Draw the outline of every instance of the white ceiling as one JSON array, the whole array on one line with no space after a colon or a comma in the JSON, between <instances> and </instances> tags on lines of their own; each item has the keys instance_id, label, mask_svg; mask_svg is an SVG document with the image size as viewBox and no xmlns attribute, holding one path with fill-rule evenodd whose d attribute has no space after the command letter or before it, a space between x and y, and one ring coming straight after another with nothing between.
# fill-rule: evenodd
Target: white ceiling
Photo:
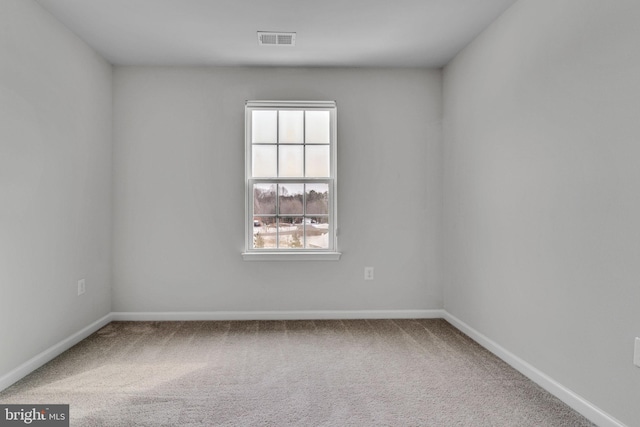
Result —
<instances>
[{"instance_id":1,"label":"white ceiling","mask_svg":"<svg viewBox=\"0 0 640 427\"><path fill-rule=\"evenodd\" d=\"M235 65L258 66L346 66L441 67L517 0L203 0L36 0L40 4L114 65ZM256 31L260 31L296 31L296 47L258 47Z\"/></svg>"}]
</instances>

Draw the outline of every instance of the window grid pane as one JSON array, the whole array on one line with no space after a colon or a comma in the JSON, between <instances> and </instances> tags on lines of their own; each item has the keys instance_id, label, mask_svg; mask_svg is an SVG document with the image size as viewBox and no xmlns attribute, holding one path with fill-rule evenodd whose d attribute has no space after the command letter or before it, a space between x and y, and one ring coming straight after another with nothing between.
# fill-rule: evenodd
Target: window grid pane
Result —
<instances>
[{"instance_id":1,"label":"window grid pane","mask_svg":"<svg viewBox=\"0 0 640 427\"><path fill-rule=\"evenodd\" d=\"M300 177L304 176L304 146L300 145L279 145L279 170L278 177Z\"/></svg>"},{"instance_id":2,"label":"window grid pane","mask_svg":"<svg viewBox=\"0 0 640 427\"><path fill-rule=\"evenodd\" d=\"M277 158L277 145L269 144L271 145L253 145L252 150L252 173L253 177L273 177L277 172L278 167Z\"/></svg>"},{"instance_id":3,"label":"window grid pane","mask_svg":"<svg viewBox=\"0 0 640 427\"><path fill-rule=\"evenodd\" d=\"M277 143L277 112L272 110L254 110L252 113L252 143Z\"/></svg>"},{"instance_id":4,"label":"window grid pane","mask_svg":"<svg viewBox=\"0 0 640 427\"><path fill-rule=\"evenodd\" d=\"M285 144L289 143L298 144L303 143L304 139L304 110L278 110L278 142L281 144Z\"/></svg>"},{"instance_id":5,"label":"window grid pane","mask_svg":"<svg viewBox=\"0 0 640 427\"><path fill-rule=\"evenodd\" d=\"M330 145L307 145L305 148L305 170L306 176L313 177L330 177Z\"/></svg>"},{"instance_id":6,"label":"window grid pane","mask_svg":"<svg viewBox=\"0 0 640 427\"><path fill-rule=\"evenodd\" d=\"M329 111L306 111L305 118L305 142L308 144L330 144L330 115Z\"/></svg>"}]
</instances>

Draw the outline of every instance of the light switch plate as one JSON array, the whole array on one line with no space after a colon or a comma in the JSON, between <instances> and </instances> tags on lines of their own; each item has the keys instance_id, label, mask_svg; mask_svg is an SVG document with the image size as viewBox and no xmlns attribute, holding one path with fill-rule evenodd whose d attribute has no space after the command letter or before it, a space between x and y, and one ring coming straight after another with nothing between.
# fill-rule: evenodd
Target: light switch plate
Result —
<instances>
[{"instance_id":1,"label":"light switch plate","mask_svg":"<svg viewBox=\"0 0 640 427\"><path fill-rule=\"evenodd\" d=\"M634 365L638 367L640 367L640 338L636 337L635 339L634 354Z\"/></svg>"}]
</instances>

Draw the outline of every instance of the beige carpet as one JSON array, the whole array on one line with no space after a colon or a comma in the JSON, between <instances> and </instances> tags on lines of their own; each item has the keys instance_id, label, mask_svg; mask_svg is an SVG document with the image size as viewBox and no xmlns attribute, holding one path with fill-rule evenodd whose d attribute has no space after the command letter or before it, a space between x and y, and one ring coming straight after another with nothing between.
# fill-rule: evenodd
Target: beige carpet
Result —
<instances>
[{"instance_id":1,"label":"beige carpet","mask_svg":"<svg viewBox=\"0 0 640 427\"><path fill-rule=\"evenodd\" d=\"M475 426L593 426L587 420L514 370L443 320L333 320L326 321L138 322L113 322L0 394L1 403L70 403L71 426Z\"/></svg>"}]
</instances>

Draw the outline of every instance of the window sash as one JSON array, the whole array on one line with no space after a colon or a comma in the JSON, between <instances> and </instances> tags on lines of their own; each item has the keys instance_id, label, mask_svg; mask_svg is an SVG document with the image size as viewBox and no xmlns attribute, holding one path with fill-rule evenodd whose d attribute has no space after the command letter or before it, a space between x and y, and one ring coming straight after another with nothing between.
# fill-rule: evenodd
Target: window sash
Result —
<instances>
[{"instance_id":1,"label":"window sash","mask_svg":"<svg viewBox=\"0 0 640 427\"><path fill-rule=\"evenodd\" d=\"M265 251L270 252L287 250L288 251L333 251L335 247L335 236L333 231L335 228L335 218L333 206L335 203L335 193L334 181L328 178L316 179L276 179L260 178L260 179L248 179L248 208L250 212L246 220L250 223L256 220L256 218L273 218L276 223L276 233L275 237L276 247L270 248L258 248L254 247L254 229L251 230L251 235L247 234L247 250L254 251ZM302 194L302 211L298 213L280 213L280 202L281 195L278 187L282 184L326 184L328 190L327 205L327 214L308 212L308 204L306 186ZM280 237L280 219L286 219L289 218L302 219L303 223L302 231L303 247L299 249L284 247L279 247ZM313 218L327 218L329 226L328 235L328 243L327 248L308 248L307 237L308 228L304 220ZM273 213L263 213L255 212L254 193L254 186L257 184L276 184L275 204Z\"/></svg>"}]
</instances>

